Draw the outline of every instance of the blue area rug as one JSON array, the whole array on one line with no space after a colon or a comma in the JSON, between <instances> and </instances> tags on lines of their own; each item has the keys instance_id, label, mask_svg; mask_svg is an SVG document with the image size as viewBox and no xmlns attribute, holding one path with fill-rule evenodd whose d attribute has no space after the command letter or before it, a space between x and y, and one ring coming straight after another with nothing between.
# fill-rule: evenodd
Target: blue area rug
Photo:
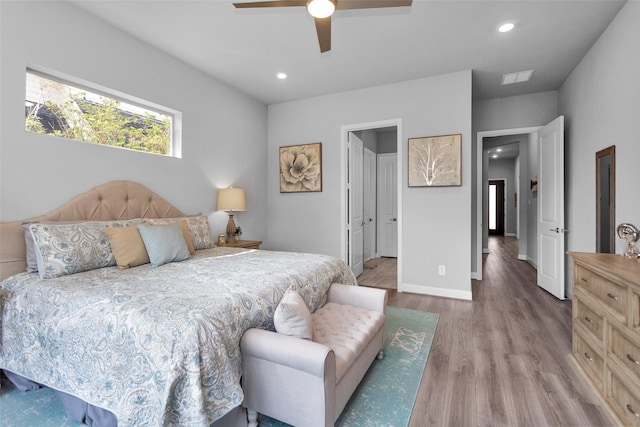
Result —
<instances>
[{"instance_id":1,"label":"blue area rug","mask_svg":"<svg viewBox=\"0 0 640 427\"><path fill-rule=\"evenodd\" d=\"M392 307L387 308L387 341L385 347L385 356L383 360L376 359L335 425L343 427L407 426L409 421L435 332L438 320L437 314ZM0 391L0 426L24 427L31 426L51 426L60 427L84 425L71 419L57 399L51 389L44 387L38 390L20 393L3 375ZM285 424L267 418L260 421L260 427L285 427Z\"/></svg>"}]
</instances>

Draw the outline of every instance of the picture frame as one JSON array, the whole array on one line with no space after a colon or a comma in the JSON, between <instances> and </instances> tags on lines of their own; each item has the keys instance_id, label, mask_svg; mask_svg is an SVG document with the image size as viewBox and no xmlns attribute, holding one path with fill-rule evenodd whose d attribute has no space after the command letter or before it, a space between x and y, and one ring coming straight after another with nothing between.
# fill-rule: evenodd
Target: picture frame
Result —
<instances>
[{"instance_id":1,"label":"picture frame","mask_svg":"<svg viewBox=\"0 0 640 427\"><path fill-rule=\"evenodd\" d=\"M279 149L280 193L322 192L322 142L287 146L281 146Z\"/></svg>"},{"instance_id":2,"label":"picture frame","mask_svg":"<svg viewBox=\"0 0 640 427\"><path fill-rule=\"evenodd\" d=\"M461 134L445 135L415 138L408 139L408 187L417 187L461 186Z\"/></svg>"}]
</instances>

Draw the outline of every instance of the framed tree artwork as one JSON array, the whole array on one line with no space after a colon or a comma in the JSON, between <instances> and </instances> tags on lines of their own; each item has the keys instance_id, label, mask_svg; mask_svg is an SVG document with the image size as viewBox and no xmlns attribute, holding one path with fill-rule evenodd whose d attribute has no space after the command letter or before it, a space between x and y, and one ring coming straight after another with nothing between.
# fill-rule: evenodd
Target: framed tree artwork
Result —
<instances>
[{"instance_id":1,"label":"framed tree artwork","mask_svg":"<svg viewBox=\"0 0 640 427\"><path fill-rule=\"evenodd\" d=\"M461 134L415 138L409 138L408 143L408 187L457 186L461 186Z\"/></svg>"},{"instance_id":2,"label":"framed tree artwork","mask_svg":"<svg viewBox=\"0 0 640 427\"><path fill-rule=\"evenodd\" d=\"M279 147L280 193L286 193L311 192L322 192L322 144L320 142L308 144Z\"/></svg>"}]
</instances>

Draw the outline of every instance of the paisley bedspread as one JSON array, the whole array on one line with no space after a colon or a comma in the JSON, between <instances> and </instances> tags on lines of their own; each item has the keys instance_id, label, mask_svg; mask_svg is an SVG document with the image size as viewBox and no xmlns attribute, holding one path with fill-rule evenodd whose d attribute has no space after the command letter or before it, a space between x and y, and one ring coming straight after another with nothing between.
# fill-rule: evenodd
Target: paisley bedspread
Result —
<instances>
[{"instance_id":1,"label":"paisley bedspread","mask_svg":"<svg viewBox=\"0 0 640 427\"><path fill-rule=\"evenodd\" d=\"M231 248L216 248L200 251L188 260L153 268L149 264L127 270L110 267L42 281L37 274L22 273L9 278L0 284L5 299L0 325L0 367L77 397L117 414L119 426L138 425L208 425L242 403L240 339L245 330L253 327L273 329L273 313L286 289L292 286L299 291L312 312L325 303L328 286L334 282L355 284L355 279L346 264L331 256L267 251L243 251Z\"/></svg>"}]
</instances>

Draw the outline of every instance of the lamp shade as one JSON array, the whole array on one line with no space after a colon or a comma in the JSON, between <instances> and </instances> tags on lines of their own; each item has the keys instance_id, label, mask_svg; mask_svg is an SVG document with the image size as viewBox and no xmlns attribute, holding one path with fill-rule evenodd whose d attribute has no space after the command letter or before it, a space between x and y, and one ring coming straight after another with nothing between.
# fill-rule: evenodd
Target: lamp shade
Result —
<instances>
[{"instance_id":1,"label":"lamp shade","mask_svg":"<svg viewBox=\"0 0 640 427\"><path fill-rule=\"evenodd\" d=\"M219 189L217 195L217 210L230 211L245 211L246 206L245 195L245 191L241 188L226 188L222 189Z\"/></svg>"}]
</instances>

